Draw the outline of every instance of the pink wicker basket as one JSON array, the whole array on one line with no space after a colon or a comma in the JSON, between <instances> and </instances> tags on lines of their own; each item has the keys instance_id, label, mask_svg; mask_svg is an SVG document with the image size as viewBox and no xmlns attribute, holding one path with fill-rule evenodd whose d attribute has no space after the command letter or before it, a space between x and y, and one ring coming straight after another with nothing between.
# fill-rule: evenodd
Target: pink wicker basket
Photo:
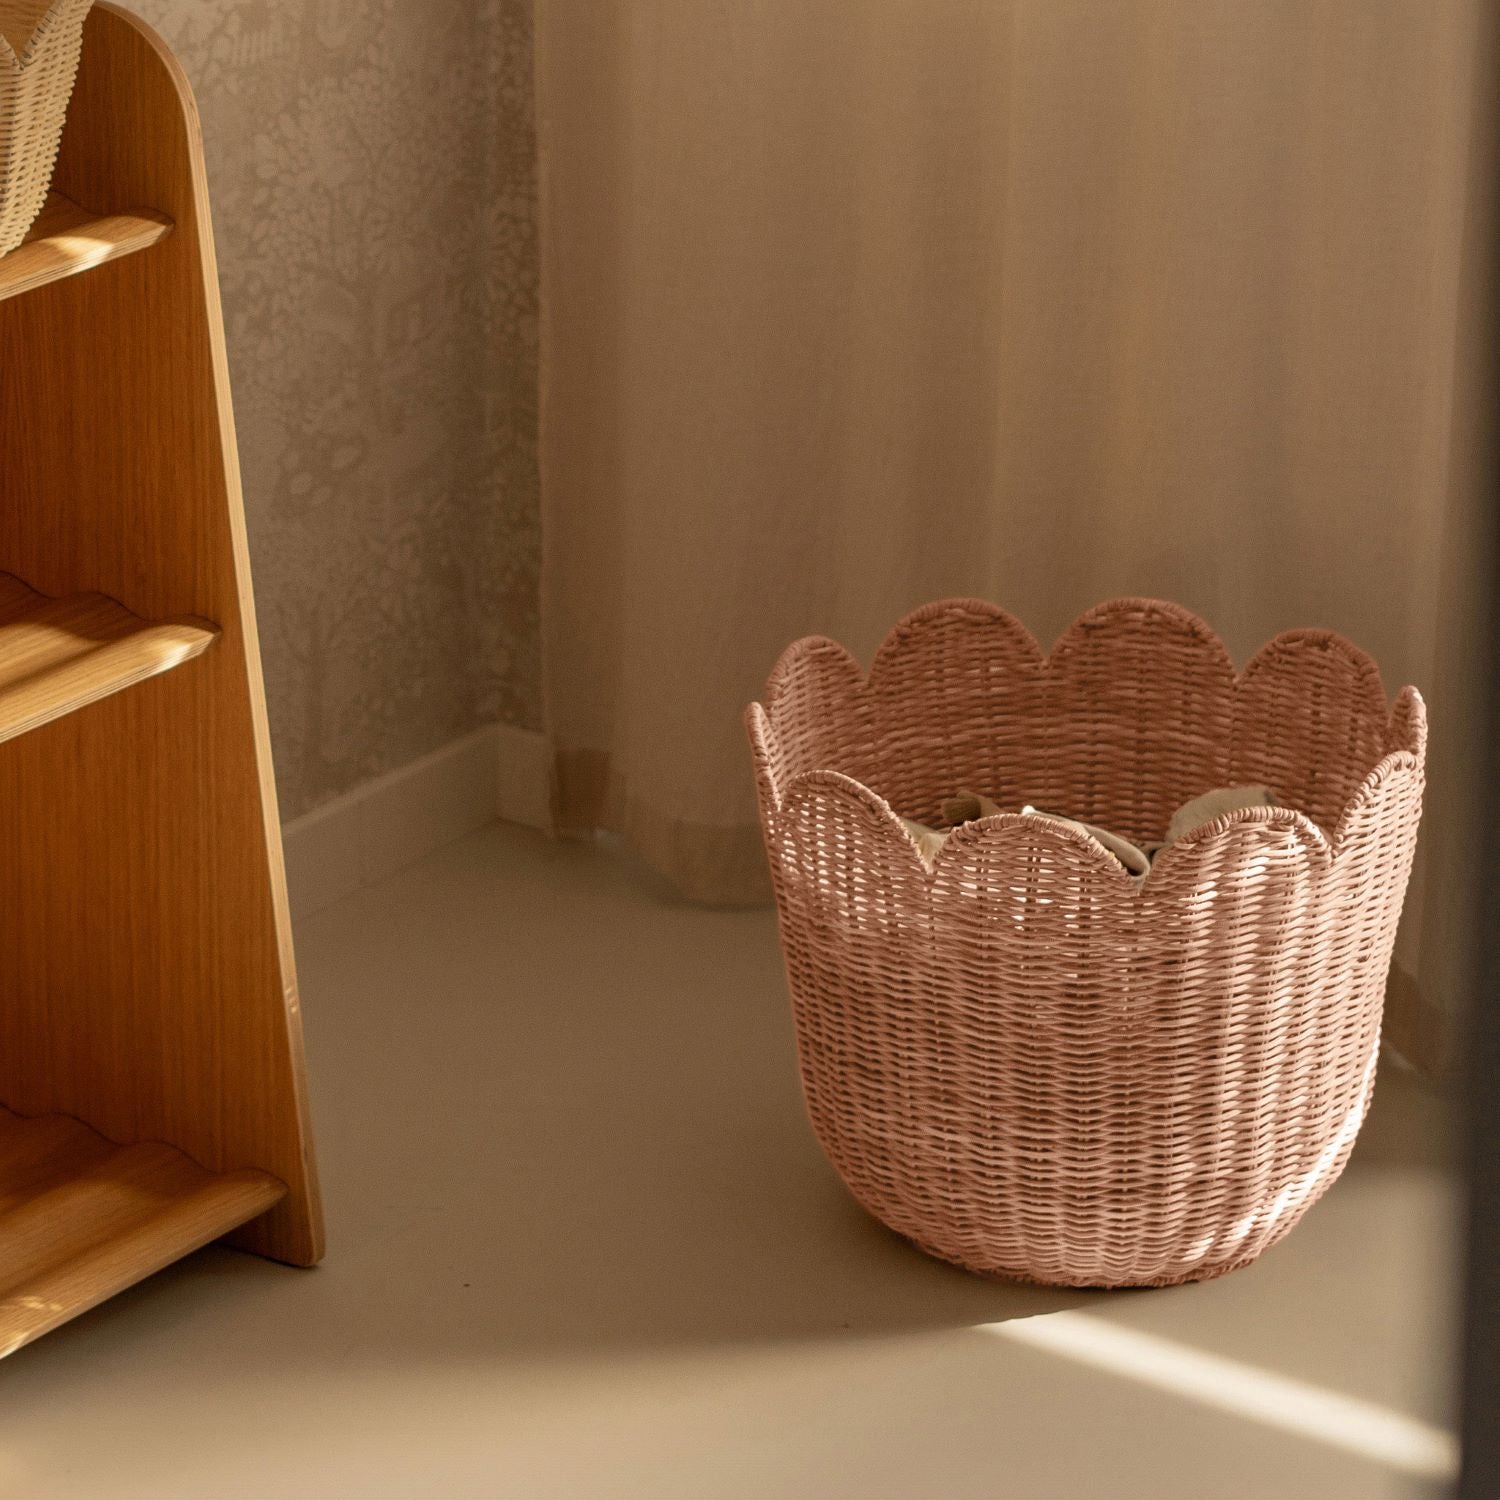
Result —
<instances>
[{"instance_id":1,"label":"pink wicker basket","mask_svg":"<svg viewBox=\"0 0 1500 1500\"><path fill-rule=\"evenodd\" d=\"M1238 677L1219 637L1177 605L1126 598L1089 611L1045 657L1025 627L991 604L955 599L916 610L887 637L867 680L842 646L816 637L790 647L747 717L798 1035L803 1086L816 1135L852 1193L875 1216L931 1253L980 1272L1074 1286L1159 1285L1211 1277L1247 1264L1286 1234L1342 1170L1368 1106L1376 1067L1384 988L1420 819L1426 728L1421 695L1407 687L1390 710L1376 665L1351 643L1327 631L1296 631L1270 642ZM1095 842L1063 825L1005 812L959 828L928 868L898 816L936 823L943 798L963 789L1058 810L1144 843L1159 841L1178 805L1215 786L1268 783L1284 804L1225 815L1165 850L1139 885Z\"/></svg>"}]
</instances>

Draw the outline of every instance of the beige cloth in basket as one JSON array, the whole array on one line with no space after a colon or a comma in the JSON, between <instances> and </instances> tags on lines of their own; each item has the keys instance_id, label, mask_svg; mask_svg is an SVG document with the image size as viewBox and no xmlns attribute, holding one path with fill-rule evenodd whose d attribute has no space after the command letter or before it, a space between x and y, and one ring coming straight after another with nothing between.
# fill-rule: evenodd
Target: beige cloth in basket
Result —
<instances>
[{"instance_id":1,"label":"beige cloth in basket","mask_svg":"<svg viewBox=\"0 0 1500 1500\"><path fill-rule=\"evenodd\" d=\"M1073 828L1093 839L1115 858L1132 877L1140 881L1149 873L1153 859L1161 850L1214 819L1245 808L1276 805L1277 799L1271 789L1260 784L1215 789L1186 802L1173 816L1163 843L1142 848L1110 830L1028 805L1021 809L1022 815L1041 818ZM1003 809L988 797L962 791L943 803L942 812L947 827L939 830L903 817L903 826L916 845L925 863L931 866L953 830L964 823L1001 813Z\"/></svg>"}]
</instances>

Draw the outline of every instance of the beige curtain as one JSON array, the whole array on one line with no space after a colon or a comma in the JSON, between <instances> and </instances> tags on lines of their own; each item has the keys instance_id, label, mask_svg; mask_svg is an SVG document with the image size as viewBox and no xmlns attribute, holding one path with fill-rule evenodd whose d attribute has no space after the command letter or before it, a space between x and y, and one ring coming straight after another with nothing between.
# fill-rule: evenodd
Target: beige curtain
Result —
<instances>
[{"instance_id":1,"label":"beige curtain","mask_svg":"<svg viewBox=\"0 0 1500 1500\"><path fill-rule=\"evenodd\" d=\"M1121 592L1173 597L1215 622L1240 660L1283 627L1330 624L1375 652L1395 686L1445 684L1435 732L1458 707L1452 657L1468 566L1471 484L1454 470L1473 166L1479 0L539 0L538 75L543 180L545 652L565 825L616 827L688 896L738 902L765 894L740 712L787 641L828 632L866 656L901 612L936 596L977 593L1005 604L1048 640L1084 607Z\"/></svg>"}]
</instances>

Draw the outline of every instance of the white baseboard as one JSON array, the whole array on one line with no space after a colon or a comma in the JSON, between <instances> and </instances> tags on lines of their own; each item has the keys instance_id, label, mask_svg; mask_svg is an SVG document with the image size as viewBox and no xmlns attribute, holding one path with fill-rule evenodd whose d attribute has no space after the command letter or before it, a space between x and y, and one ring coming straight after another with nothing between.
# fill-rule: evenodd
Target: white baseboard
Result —
<instances>
[{"instance_id":1,"label":"white baseboard","mask_svg":"<svg viewBox=\"0 0 1500 1500\"><path fill-rule=\"evenodd\" d=\"M405 767L368 783L287 825L283 831L291 907L295 918L304 918L361 889L395 873L437 849L499 818L543 828L550 827L550 753L544 736L499 725L483 728Z\"/></svg>"},{"instance_id":2,"label":"white baseboard","mask_svg":"<svg viewBox=\"0 0 1500 1500\"><path fill-rule=\"evenodd\" d=\"M500 724L496 731L498 776L496 810L500 820L548 831L553 827L552 798L553 755L550 740L540 733Z\"/></svg>"}]
</instances>

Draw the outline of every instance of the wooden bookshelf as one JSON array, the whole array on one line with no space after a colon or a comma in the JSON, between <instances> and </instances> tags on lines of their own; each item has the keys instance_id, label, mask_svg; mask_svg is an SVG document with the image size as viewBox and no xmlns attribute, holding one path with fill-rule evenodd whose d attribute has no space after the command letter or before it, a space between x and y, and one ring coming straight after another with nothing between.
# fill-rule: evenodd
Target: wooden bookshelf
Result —
<instances>
[{"instance_id":1,"label":"wooden bookshelf","mask_svg":"<svg viewBox=\"0 0 1500 1500\"><path fill-rule=\"evenodd\" d=\"M0 261L0 357L12 373L0 406L0 1044L0 1354L8 1353L213 1238L301 1266L322 1256L321 1214L307 1120L301 1028L203 157L191 93L174 59L147 25L104 0L88 18L83 59L48 208L26 242Z\"/></svg>"},{"instance_id":2,"label":"wooden bookshelf","mask_svg":"<svg viewBox=\"0 0 1500 1500\"><path fill-rule=\"evenodd\" d=\"M19 580L0 573L0 743L198 657L216 640L219 631L207 621L190 620L156 623L141 620L115 602L95 593L55 601L30 589Z\"/></svg>"},{"instance_id":3,"label":"wooden bookshelf","mask_svg":"<svg viewBox=\"0 0 1500 1500\"><path fill-rule=\"evenodd\" d=\"M209 1173L174 1148L160 1144L115 1145L72 1118L59 1115L26 1121L0 1109L0 1357L266 1211L286 1194L286 1184L264 1172Z\"/></svg>"},{"instance_id":4,"label":"wooden bookshelf","mask_svg":"<svg viewBox=\"0 0 1500 1500\"><path fill-rule=\"evenodd\" d=\"M23 245L0 259L0 299L15 296L151 247L172 231L171 220L148 211L97 216L58 193L51 194L43 211Z\"/></svg>"}]
</instances>

